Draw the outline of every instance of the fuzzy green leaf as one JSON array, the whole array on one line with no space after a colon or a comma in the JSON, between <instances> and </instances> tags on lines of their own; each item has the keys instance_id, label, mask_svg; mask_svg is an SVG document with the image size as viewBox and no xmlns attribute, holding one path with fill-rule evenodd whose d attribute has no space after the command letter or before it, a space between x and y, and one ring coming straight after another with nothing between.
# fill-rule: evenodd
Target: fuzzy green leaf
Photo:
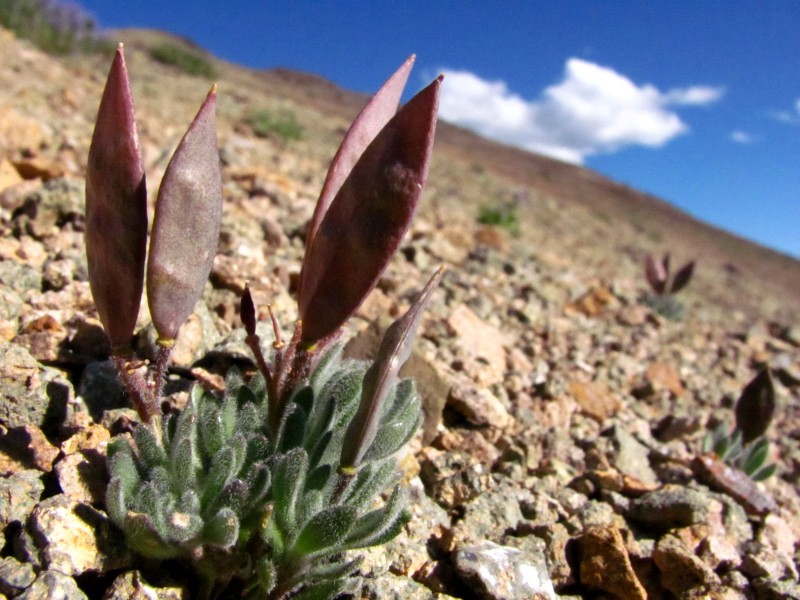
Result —
<instances>
[{"instance_id":1,"label":"fuzzy green leaf","mask_svg":"<svg viewBox=\"0 0 800 600\"><path fill-rule=\"evenodd\" d=\"M196 488L199 463L199 459L196 454L196 450L194 440L190 437L180 439L173 445L171 453L171 468L173 476L173 484L177 493Z\"/></svg>"},{"instance_id":2,"label":"fuzzy green leaf","mask_svg":"<svg viewBox=\"0 0 800 600\"><path fill-rule=\"evenodd\" d=\"M305 525L299 534L292 550L292 554L297 557L308 557L338 550L339 546L344 540L356 519L357 513L355 508L344 505L336 505L329 507L314 515Z\"/></svg>"},{"instance_id":3,"label":"fuzzy green leaf","mask_svg":"<svg viewBox=\"0 0 800 600\"><path fill-rule=\"evenodd\" d=\"M323 464L310 471L306 481L306 490L315 490L319 491L324 489L327 484L331 481L331 477L334 472L332 466L328 464Z\"/></svg>"},{"instance_id":4,"label":"fuzzy green leaf","mask_svg":"<svg viewBox=\"0 0 800 600\"><path fill-rule=\"evenodd\" d=\"M308 583L313 583L343 578L353 573L363 561L363 557L360 556L352 560L337 560L330 562L320 564L316 563L303 575L303 580Z\"/></svg>"},{"instance_id":5,"label":"fuzzy green leaf","mask_svg":"<svg viewBox=\"0 0 800 600\"><path fill-rule=\"evenodd\" d=\"M201 500L201 505L205 507L209 506L217 497L229 483L233 480L237 473L236 452L234 448L230 447L225 447L218 452L213 458L205 483L204 489Z\"/></svg>"},{"instance_id":6,"label":"fuzzy green leaf","mask_svg":"<svg viewBox=\"0 0 800 600\"><path fill-rule=\"evenodd\" d=\"M133 495L141 483L138 462L127 439L118 437L109 444L107 451L108 466L111 477L119 480L120 491L124 497L129 497Z\"/></svg>"},{"instance_id":7,"label":"fuzzy green leaf","mask_svg":"<svg viewBox=\"0 0 800 600\"><path fill-rule=\"evenodd\" d=\"M396 486L386 504L381 508L374 510L359 518L353 527L346 540L347 549L363 548L384 543L386 536L393 532L398 531L408 521L409 517L403 509L406 503L405 496L401 492L401 488ZM388 539L392 539L397 533L393 533Z\"/></svg>"},{"instance_id":8,"label":"fuzzy green leaf","mask_svg":"<svg viewBox=\"0 0 800 600\"><path fill-rule=\"evenodd\" d=\"M220 451L225 444L226 438L221 414L219 410L207 410L200 416L198 426L200 440L205 456L214 456Z\"/></svg>"},{"instance_id":9,"label":"fuzzy green leaf","mask_svg":"<svg viewBox=\"0 0 800 600\"><path fill-rule=\"evenodd\" d=\"M199 515L175 511L167 516L166 523L169 541L174 543L183 544L197 537L203 528L203 522Z\"/></svg>"},{"instance_id":10,"label":"fuzzy green leaf","mask_svg":"<svg viewBox=\"0 0 800 600\"><path fill-rule=\"evenodd\" d=\"M296 519L298 512L298 502L305 485L305 481L308 467L308 459L305 451L298 448L282 456L273 470L272 492L274 505L273 517L280 529L284 532L292 532L296 527Z\"/></svg>"},{"instance_id":11,"label":"fuzzy green leaf","mask_svg":"<svg viewBox=\"0 0 800 600\"><path fill-rule=\"evenodd\" d=\"M139 423L134 432L134 439L136 443L139 458L145 469L151 469L157 466L162 466L167 464L167 459L166 452L148 424Z\"/></svg>"},{"instance_id":12,"label":"fuzzy green leaf","mask_svg":"<svg viewBox=\"0 0 800 600\"><path fill-rule=\"evenodd\" d=\"M362 460L367 461L379 460L391 456L401 449L413 436L421 421L421 407L419 398L410 380L404 380L398 387L396 394L402 400L393 407L395 411L389 413L390 422L382 422L377 430L373 441L364 454Z\"/></svg>"},{"instance_id":13,"label":"fuzzy green leaf","mask_svg":"<svg viewBox=\"0 0 800 600\"><path fill-rule=\"evenodd\" d=\"M119 477L113 477L109 483L106 490L106 510L109 517L118 527L122 528L128 508L127 504L124 484Z\"/></svg>"},{"instance_id":14,"label":"fuzzy green leaf","mask_svg":"<svg viewBox=\"0 0 800 600\"><path fill-rule=\"evenodd\" d=\"M275 566L268 557L263 557L258 562L255 568L257 578L263 593L268 594L275 586L277 579L277 574Z\"/></svg>"},{"instance_id":15,"label":"fuzzy green leaf","mask_svg":"<svg viewBox=\"0 0 800 600\"><path fill-rule=\"evenodd\" d=\"M751 475L750 475L752 480L757 482L759 481L763 481L774 475L777 469L777 464L772 463L757 471Z\"/></svg>"},{"instance_id":16,"label":"fuzzy green leaf","mask_svg":"<svg viewBox=\"0 0 800 600\"><path fill-rule=\"evenodd\" d=\"M305 588L297 594L292 596L292 600L331 600L335 598L344 591L348 582L344 579L320 582Z\"/></svg>"},{"instance_id":17,"label":"fuzzy green leaf","mask_svg":"<svg viewBox=\"0 0 800 600\"><path fill-rule=\"evenodd\" d=\"M289 408L289 413L284 419L281 430L278 452L284 452L302 446L306 431L307 417L305 412L301 406L297 404L291 404Z\"/></svg>"},{"instance_id":18,"label":"fuzzy green leaf","mask_svg":"<svg viewBox=\"0 0 800 600\"><path fill-rule=\"evenodd\" d=\"M758 438L747 451L743 458L742 470L749 475L751 475L760 469L765 464L768 457L769 449L769 442L764 438Z\"/></svg>"},{"instance_id":19,"label":"fuzzy green leaf","mask_svg":"<svg viewBox=\"0 0 800 600\"><path fill-rule=\"evenodd\" d=\"M205 523L202 534L203 540L210 545L225 548L229 548L234 545L238 537L239 531L239 521L235 514L231 509L226 507L221 510Z\"/></svg>"},{"instance_id":20,"label":"fuzzy green leaf","mask_svg":"<svg viewBox=\"0 0 800 600\"><path fill-rule=\"evenodd\" d=\"M181 554L179 549L166 543L157 530L151 517L146 514L129 512L126 516L123 529L129 546L137 552L150 558L165 559L177 557Z\"/></svg>"},{"instance_id":21,"label":"fuzzy green leaf","mask_svg":"<svg viewBox=\"0 0 800 600\"><path fill-rule=\"evenodd\" d=\"M378 494L382 493L389 485L397 480L399 473L394 460L385 460L381 462L365 464L358 472L348 489L344 502L349 505L360 509L368 506Z\"/></svg>"}]
</instances>

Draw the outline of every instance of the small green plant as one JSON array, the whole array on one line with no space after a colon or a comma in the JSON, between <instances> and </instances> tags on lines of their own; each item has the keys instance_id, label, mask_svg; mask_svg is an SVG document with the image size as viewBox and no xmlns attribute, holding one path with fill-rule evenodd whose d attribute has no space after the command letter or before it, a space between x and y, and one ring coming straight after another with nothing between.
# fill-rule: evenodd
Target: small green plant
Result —
<instances>
[{"instance_id":1,"label":"small green plant","mask_svg":"<svg viewBox=\"0 0 800 600\"><path fill-rule=\"evenodd\" d=\"M691 279L695 268L695 262L691 261L682 266L672 277L670 270L670 256L667 252L660 261L651 255L647 256L645 266L645 275L648 283L653 293L645 296L644 302L661 315L671 320L678 320L682 318L684 313L684 306L674 295L686 287Z\"/></svg>"},{"instance_id":2,"label":"small green plant","mask_svg":"<svg viewBox=\"0 0 800 600\"><path fill-rule=\"evenodd\" d=\"M742 471L755 481L761 481L773 475L778 467L773 463L767 464L769 453L769 443L764 435L773 417L775 406L775 397L774 386L769 368L764 368L753 380L746 385L737 401L735 409L736 423L732 431L724 421L705 435L702 444L702 453L712 452L728 465Z\"/></svg>"},{"instance_id":3,"label":"small green plant","mask_svg":"<svg viewBox=\"0 0 800 600\"><path fill-rule=\"evenodd\" d=\"M212 64L203 56L197 51L189 50L175 43L164 43L153 47L150 51L151 57L161 63L175 67L184 72L190 75L214 79L217 75L216 70Z\"/></svg>"},{"instance_id":4,"label":"small green plant","mask_svg":"<svg viewBox=\"0 0 800 600\"><path fill-rule=\"evenodd\" d=\"M253 111L245 120L255 135L259 137L267 137L276 136L285 141L294 141L302 139L303 135L303 129L296 116L293 112L287 110L279 111L273 111L266 109L260 109Z\"/></svg>"},{"instance_id":5,"label":"small green plant","mask_svg":"<svg viewBox=\"0 0 800 600\"><path fill-rule=\"evenodd\" d=\"M338 341L345 323L372 290L397 249L414 216L426 180L433 141L441 76L397 110L414 57L407 60L360 112L334 157L309 227L298 292L299 318L288 342L271 312L274 341L267 357L256 329L257 311L248 288L241 298L241 316L259 373L248 381L236 369L228 373L222 398L194 387L188 406L179 414L162 415L162 388L171 349L208 276L217 241L221 206L221 177L214 122L215 88L209 95L169 163L159 190L147 264L147 297L158 339L153 367L143 366L130 351L143 284L147 228L145 182L126 68L121 46L113 63L98 114L88 162L86 239L90 282L97 309L112 346L112 358L140 416L132 441L117 437L109 447L108 515L122 529L131 548L146 557L182 559L197 572L197 598L233 597L277 599L331 599L352 586L359 558L352 551L392 540L409 519L394 454L412 437L420 422L420 401L412 381L399 379L399 369L408 358L425 307L444 272L436 271L408 311L388 328L373 363L345 360ZM382 504L375 502L381 492L388 492Z\"/></svg>"},{"instance_id":6,"label":"small green plant","mask_svg":"<svg viewBox=\"0 0 800 600\"><path fill-rule=\"evenodd\" d=\"M96 24L93 18L75 5L55 0L4 0L0 5L0 25L12 31L21 38L27 39L44 51L55 54L66 54L78 51L106 50L107 45L97 32Z\"/></svg>"},{"instance_id":7,"label":"small green plant","mask_svg":"<svg viewBox=\"0 0 800 600\"><path fill-rule=\"evenodd\" d=\"M520 230L520 226L515 208L511 206L501 208L486 206L482 206L479 211L478 222L485 225L489 225L501 227L507 230L513 235L518 235Z\"/></svg>"}]
</instances>

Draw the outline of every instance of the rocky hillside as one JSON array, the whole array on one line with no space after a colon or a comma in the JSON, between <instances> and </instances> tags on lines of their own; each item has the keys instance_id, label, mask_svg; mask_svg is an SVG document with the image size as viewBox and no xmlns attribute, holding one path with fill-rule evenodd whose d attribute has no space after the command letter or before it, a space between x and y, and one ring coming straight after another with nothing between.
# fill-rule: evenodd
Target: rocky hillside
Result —
<instances>
[{"instance_id":1,"label":"rocky hillside","mask_svg":"<svg viewBox=\"0 0 800 600\"><path fill-rule=\"evenodd\" d=\"M374 351L377 334L409 301L438 263L450 267L430 309L408 371L418 380L425 404L425 426L403 461L411 492L414 518L397 540L369 555L363 566L363 598L798 598L800 477L800 263L697 222L663 202L615 183L593 172L494 144L444 124L438 129L435 159L420 214L394 264L351 324L350 354L364 356ZM0 28L0 442L0 598L70 598L191 597L185 574L135 562L104 515L105 443L131 415L108 361L108 349L89 295L83 246L83 179L92 126L111 55L52 58ZM295 319L294 289L306 225L335 148L364 99L315 77L283 71L253 72L205 55L219 85L218 125L226 204L219 250L203 300L181 332L168 385L178 405L193 379L212 386L229 365L252 366L238 330L238 298L248 281L259 306L271 303L285 327ZM149 50L166 42L204 54L183 41L159 32L122 31L152 199L172 151L213 81L153 60ZM743 387L767 364L773 369L778 407L767 437L778 474L762 483L716 476L693 461L708 427L733 420L733 406ZM686 306L684 320L668 321L644 304L643 257L670 248L676 261L699 259L695 278L679 298ZM506 217L506 227L479 224L478 215L487 207ZM148 315L140 314L142 356L148 355ZM266 115L286 121L288 130L262 124Z\"/></svg>"}]
</instances>

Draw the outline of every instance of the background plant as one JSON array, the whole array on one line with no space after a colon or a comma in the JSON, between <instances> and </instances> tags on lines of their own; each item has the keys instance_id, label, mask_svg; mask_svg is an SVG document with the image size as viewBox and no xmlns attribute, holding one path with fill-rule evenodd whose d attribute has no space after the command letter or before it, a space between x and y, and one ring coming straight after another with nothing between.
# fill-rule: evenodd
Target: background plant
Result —
<instances>
[{"instance_id":1,"label":"background plant","mask_svg":"<svg viewBox=\"0 0 800 600\"><path fill-rule=\"evenodd\" d=\"M520 230L520 226L515 206L494 207L485 205L480 208L477 221L482 224L496 226L506 229L513 235L517 235Z\"/></svg>"},{"instance_id":2,"label":"background plant","mask_svg":"<svg viewBox=\"0 0 800 600\"><path fill-rule=\"evenodd\" d=\"M673 276L670 269L670 254L666 252L659 261L652 255L647 256L645 264L645 277L653 293L645 296L645 302L663 316L672 320L680 319L683 315L684 309L683 305L674 296L687 286L693 275L696 261L691 261L682 266Z\"/></svg>"},{"instance_id":3,"label":"background plant","mask_svg":"<svg viewBox=\"0 0 800 600\"><path fill-rule=\"evenodd\" d=\"M303 129L294 112L287 110L283 110L275 111L262 108L255 110L246 117L246 122L256 136L261 137L267 137L276 136L284 141L296 141L303 138Z\"/></svg>"},{"instance_id":4,"label":"background plant","mask_svg":"<svg viewBox=\"0 0 800 600\"><path fill-rule=\"evenodd\" d=\"M775 406L775 392L770 369L766 366L758 375L745 386L735 406L735 425L732 430L724 421L705 436L702 443L703 453L712 452L728 465L742 471L755 481L760 481L768 478L774 474L777 468L776 464L767 462L769 455L769 443L765 435L774 414Z\"/></svg>"},{"instance_id":5,"label":"background plant","mask_svg":"<svg viewBox=\"0 0 800 600\"><path fill-rule=\"evenodd\" d=\"M12 31L20 38L27 39L44 51L56 54L65 54L77 51L86 51L107 50L108 44L98 33L94 18L76 5L55 0L3 0L0 4L0 25Z\"/></svg>"},{"instance_id":6,"label":"background plant","mask_svg":"<svg viewBox=\"0 0 800 600\"><path fill-rule=\"evenodd\" d=\"M147 224L144 177L124 57L120 48L113 64L98 115L87 171L87 249L91 284L100 317L111 341L113 359L142 419L131 442L121 437L110 445L107 509L133 549L145 556L188 560L199 574L199 594L205 598L224 593L255 598L332 598L350 585L357 560L348 552L394 538L407 519L394 456L419 427L420 402L412 381L399 381L398 371L408 357L425 306L443 273L438 270L406 313L389 328L373 363L344 360L337 340L345 323L375 286L410 225L427 178L441 77L396 111L414 57L406 61L359 114L334 157L309 228L298 294L299 318L287 342L273 316L274 343L267 357L255 329L257 310L248 289L242 297L241 315L259 373L249 381L231 371L222 399L196 388L181 415L161 415L161 391L172 345L207 279L219 232L221 188L213 113L216 91L211 92L169 164L159 192L147 266L147 296L158 339L154 366L141 368L129 349L142 289ZM374 506L377 493L391 489L382 506Z\"/></svg>"},{"instance_id":7,"label":"background plant","mask_svg":"<svg viewBox=\"0 0 800 600\"><path fill-rule=\"evenodd\" d=\"M150 55L157 61L167 65L173 66L190 75L214 79L217 75L216 70L209 60L202 55L199 51L188 49L174 43L163 43L153 47L150 51Z\"/></svg>"}]
</instances>

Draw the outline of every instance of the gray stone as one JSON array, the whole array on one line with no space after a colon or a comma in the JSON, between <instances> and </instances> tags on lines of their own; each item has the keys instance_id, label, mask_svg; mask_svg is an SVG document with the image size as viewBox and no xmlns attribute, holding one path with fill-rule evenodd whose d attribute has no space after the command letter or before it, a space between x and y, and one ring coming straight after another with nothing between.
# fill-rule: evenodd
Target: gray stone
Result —
<instances>
[{"instance_id":1,"label":"gray stone","mask_svg":"<svg viewBox=\"0 0 800 600\"><path fill-rule=\"evenodd\" d=\"M23 263L9 260L4 260L0 262L0 284L21 295L30 290L40 291L42 287L42 276L41 271Z\"/></svg>"},{"instance_id":2,"label":"gray stone","mask_svg":"<svg viewBox=\"0 0 800 600\"><path fill-rule=\"evenodd\" d=\"M164 585L160 587L151 586L144 578L139 571L127 571L118 576L104 594L103 600L190 600L189 590L186 585Z\"/></svg>"},{"instance_id":3,"label":"gray stone","mask_svg":"<svg viewBox=\"0 0 800 600\"><path fill-rule=\"evenodd\" d=\"M33 583L27 590L17 597L17 600L88 600L88 597L81 591L73 578L56 571L43 571L36 579Z\"/></svg>"},{"instance_id":4,"label":"gray stone","mask_svg":"<svg viewBox=\"0 0 800 600\"><path fill-rule=\"evenodd\" d=\"M451 533L453 544L457 546L472 544L480 540L499 540L507 530L514 530L524 519L520 506L519 497L522 491L510 484L504 484L492 490L478 496L463 507L463 516L453 527Z\"/></svg>"},{"instance_id":5,"label":"gray stone","mask_svg":"<svg viewBox=\"0 0 800 600\"><path fill-rule=\"evenodd\" d=\"M409 578L396 575L389 572L374 579L367 578L363 579L360 594L361 600L452 600L451 596L435 593L423 585Z\"/></svg>"},{"instance_id":6,"label":"gray stone","mask_svg":"<svg viewBox=\"0 0 800 600\"><path fill-rule=\"evenodd\" d=\"M629 475L649 484L654 484L658 483L657 477L650 466L648 456L649 450L635 438L623 427L616 425L611 429L610 437L615 449L614 455L609 458L614 467L623 474Z\"/></svg>"},{"instance_id":7,"label":"gray stone","mask_svg":"<svg viewBox=\"0 0 800 600\"><path fill-rule=\"evenodd\" d=\"M129 406L125 389L119 379L118 373L111 360L99 361L101 362L90 362L84 370L78 388L78 394L84 401L92 418L96 421L100 420L104 411L110 409L123 408Z\"/></svg>"},{"instance_id":8,"label":"gray stone","mask_svg":"<svg viewBox=\"0 0 800 600\"><path fill-rule=\"evenodd\" d=\"M27 563L22 563L11 557L0 558L0 593L12 596L18 594L32 584L36 578L36 574L32 565Z\"/></svg>"},{"instance_id":9,"label":"gray stone","mask_svg":"<svg viewBox=\"0 0 800 600\"><path fill-rule=\"evenodd\" d=\"M12 522L26 523L28 517L44 491L44 485L41 479L41 472L34 469L28 469L13 474L9 477L0 479L0 530L4 530Z\"/></svg>"},{"instance_id":10,"label":"gray stone","mask_svg":"<svg viewBox=\"0 0 800 600\"><path fill-rule=\"evenodd\" d=\"M679 527L683 527L706 522L709 512L708 506L709 498L700 492L692 489L676 485L667 485L662 488L648 493L632 501L628 517L641 524L664 530Z\"/></svg>"},{"instance_id":11,"label":"gray stone","mask_svg":"<svg viewBox=\"0 0 800 600\"><path fill-rule=\"evenodd\" d=\"M557 599L543 555L533 556L516 549L486 541L479 544L460 548L456 551L454 561L456 570L460 578L469 585L485 600L517 600L548 599L553 600Z\"/></svg>"},{"instance_id":12,"label":"gray stone","mask_svg":"<svg viewBox=\"0 0 800 600\"><path fill-rule=\"evenodd\" d=\"M30 527L39 548L43 564L49 569L72 575L79 575L89 571L103 571L126 566L131 558L122 537L105 514L85 504L61 494L40 502L33 511L30 522Z\"/></svg>"},{"instance_id":13,"label":"gray stone","mask_svg":"<svg viewBox=\"0 0 800 600\"><path fill-rule=\"evenodd\" d=\"M65 414L67 405L74 395L72 385L59 370L43 366L24 348L16 344L0 340L0 422L9 428L33 424L47 431L61 424Z\"/></svg>"}]
</instances>

